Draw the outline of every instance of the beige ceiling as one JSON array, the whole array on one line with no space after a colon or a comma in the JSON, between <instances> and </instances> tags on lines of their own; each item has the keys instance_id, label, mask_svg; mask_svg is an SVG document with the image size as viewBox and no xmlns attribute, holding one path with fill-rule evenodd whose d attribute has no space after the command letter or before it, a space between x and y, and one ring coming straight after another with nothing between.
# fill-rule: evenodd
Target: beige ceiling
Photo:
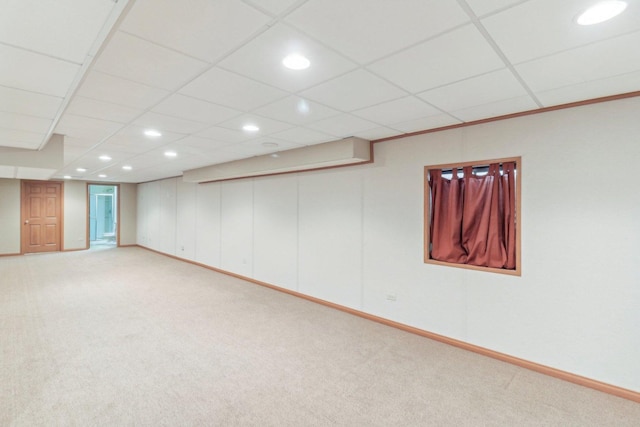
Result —
<instances>
[{"instance_id":1,"label":"beige ceiling","mask_svg":"<svg viewBox=\"0 0 640 427\"><path fill-rule=\"evenodd\" d=\"M0 0L0 147L41 150L53 133L65 135L63 168L49 173L53 179L65 176L96 181L139 182L181 175L183 170L354 136L372 140L433 128L589 99L640 90L640 0L631 0L625 13L608 22L587 27L574 24L576 16L595 1L585 0L229 0ZM307 55L312 66L303 72L283 68L282 57L294 51ZM23 177L17 165L3 165L0 149L0 177ZM251 122L261 127L258 133L243 132L242 125ZM150 138L142 133L151 127L162 132L162 137ZM164 156L167 149L178 153L172 160ZM107 154L112 160L98 159Z\"/></svg>"}]
</instances>

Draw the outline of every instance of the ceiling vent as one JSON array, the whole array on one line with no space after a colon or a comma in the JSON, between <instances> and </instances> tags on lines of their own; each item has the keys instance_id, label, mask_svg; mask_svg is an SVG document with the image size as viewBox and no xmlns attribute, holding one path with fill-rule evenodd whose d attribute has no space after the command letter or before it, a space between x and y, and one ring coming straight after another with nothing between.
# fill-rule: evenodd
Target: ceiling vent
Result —
<instances>
[{"instance_id":1,"label":"ceiling vent","mask_svg":"<svg viewBox=\"0 0 640 427\"><path fill-rule=\"evenodd\" d=\"M345 166L369 163L373 161L371 142L366 140L354 137L350 137L345 139L278 152L276 156L269 154L213 165L185 171L183 175L183 181L201 183L294 172L321 169L331 167Z\"/></svg>"}]
</instances>

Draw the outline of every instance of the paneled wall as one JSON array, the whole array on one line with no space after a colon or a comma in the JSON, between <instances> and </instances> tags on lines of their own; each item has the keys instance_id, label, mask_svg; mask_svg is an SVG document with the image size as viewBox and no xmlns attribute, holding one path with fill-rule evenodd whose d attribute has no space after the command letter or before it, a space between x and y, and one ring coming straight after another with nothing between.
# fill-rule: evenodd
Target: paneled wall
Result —
<instances>
[{"instance_id":1,"label":"paneled wall","mask_svg":"<svg viewBox=\"0 0 640 427\"><path fill-rule=\"evenodd\" d=\"M440 132L376 144L374 165L198 185L183 183L179 178L143 184L138 188L138 241L141 245L477 345L640 392L640 285L640 251L633 247L640 238L640 193L637 189L636 169L640 159L640 97ZM433 164L491 159L522 155L522 277L513 276L423 264L423 166Z\"/></svg>"}]
</instances>

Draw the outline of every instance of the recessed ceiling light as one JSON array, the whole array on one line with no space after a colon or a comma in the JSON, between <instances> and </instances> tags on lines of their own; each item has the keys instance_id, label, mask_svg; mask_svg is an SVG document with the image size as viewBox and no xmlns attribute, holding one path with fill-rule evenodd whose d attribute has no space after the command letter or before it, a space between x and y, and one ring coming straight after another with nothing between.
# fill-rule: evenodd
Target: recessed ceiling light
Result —
<instances>
[{"instance_id":1,"label":"recessed ceiling light","mask_svg":"<svg viewBox=\"0 0 640 427\"><path fill-rule=\"evenodd\" d=\"M305 115L310 113L310 107L307 101L301 98L298 102L296 107L298 112Z\"/></svg>"},{"instance_id":2,"label":"recessed ceiling light","mask_svg":"<svg viewBox=\"0 0 640 427\"><path fill-rule=\"evenodd\" d=\"M274 153L270 155L272 158L278 158L279 156L279 154L275 153Z\"/></svg>"},{"instance_id":3,"label":"recessed ceiling light","mask_svg":"<svg viewBox=\"0 0 640 427\"><path fill-rule=\"evenodd\" d=\"M253 124L247 124L242 127L242 128L244 131L251 132L256 132L260 130L260 129L257 125Z\"/></svg>"},{"instance_id":4,"label":"recessed ceiling light","mask_svg":"<svg viewBox=\"0 0 640 427\"><path fill-rule=\"evenodd\" d=\"M164 152L164 154L166 157L176 157L177 155L178 154L174 151L168 151Z\"/></svg>"},{"instance_id":5,"label":"recessed ceiling light","mask_svg":"<svg viewBox=\"0 0 640 427\"><path fill-rule=\"evenodd\" d=\"M98 157L100 158L99 159L103 161L109 161L113 159L110 156L106 155L102 155Z\"/></svg>"},{"instance_id":6,"label":"recessed ceiling light","mask_svg":"<svg viewBox=\"0 0 640 427\"><path fill-rule=\"evenodd\" d=\"M122 169L125 170L129 171L132 170L132 166L126 165L122 166Z\"/></svg>"},{"instance_id":7,"label":"recessed ceiling light","mask_svg":"<svg viewBox=\"0 0 640 427\"><path fill-rule=\"evenodd\" d=\"M158 137L162 136L162 133L154 129L148 129L144 131L144 133L145 135L151 137Z\"/></svg>"},{"instance_id":8,"label":"recessed ceiling light","mask_svg":"<svg viewBox=\"0 0 640 427\"><path fill-rule=\"evenodd\" d=\"M604 1L597 3L579 15L576 21L579 25L591 25L603 22L613 18L623 12L627 8L627 3L623 1L611 0L613 1Z\"/></svg>"},{"instance_id":9,"label":"recessed ceiling light","mask_svg":"<svg viewBox=\"0 0 640 427\"><path fill-rule=\"evenodd\" d=\"M279 146L279 144L274 142L264 142L261 144L263 147L270 148L274 148Z\"/></svg>"},{"instance_id":10,"label":"recessed ceiling light","mask_svg":"<svg viewBox=\"0 0 640 427\"><path fill-rule=\"evenodd\" d=\"M73 178L69 175L64 175L64 177L62 178L67 179L71 179Z\"/></svg>"},{"instance_id":11,"label":"recessed ceiling light","mask_svg":"<svg viewBox=\"0 0 640 427\"><path fill-rule=\"evenodd\" d=\"M310 61L305 57L299 54L295 53L289 55L284 58L282 62L285 67L294 70L302 70L308 68L310 65Z\"/></svg>"},{"instance_id":12,"label":"recessed ceiling light","mask_svg":"<svg viewBox=\"0 0 640 427\"><path fill-rule=\"evenodd\" d=\"M99 174L99 176L98 174L99 178L105 178L108 176L105 174Z\"/></svg>"},{"instance_id":13,"label":"recessed ceiling light","mask_svg":"<svg viewBox=\"0 0 640 427\"><path fill-rule=\"evenodd\" d=\"M88 170L85 168L79 167L75 170L78 172L85 172Z\"/></svg>"}]
</instances>

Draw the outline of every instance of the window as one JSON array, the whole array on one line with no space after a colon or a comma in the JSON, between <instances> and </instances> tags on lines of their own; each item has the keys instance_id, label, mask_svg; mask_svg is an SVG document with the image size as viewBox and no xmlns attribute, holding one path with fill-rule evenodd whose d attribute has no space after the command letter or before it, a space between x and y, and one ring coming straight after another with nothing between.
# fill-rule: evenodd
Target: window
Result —
<instances>
[{"instance_id":1,"label":"window","mask_svg":"<svg viewBox=\"0 0 640 427\"><path fill-rule=\"evenodd\" d=\"M425 238L424 259L425 263L444 265L516 275L520 275L520 219L521 157L452 164L425 166Z\"/></svg>"}]
</instances>

